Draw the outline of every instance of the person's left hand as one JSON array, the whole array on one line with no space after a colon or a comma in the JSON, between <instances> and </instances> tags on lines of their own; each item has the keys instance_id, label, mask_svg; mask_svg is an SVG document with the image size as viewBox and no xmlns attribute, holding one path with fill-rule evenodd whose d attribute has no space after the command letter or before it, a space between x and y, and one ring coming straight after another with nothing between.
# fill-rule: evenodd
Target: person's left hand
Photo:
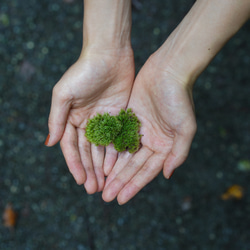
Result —
<instances>
[{"instance_id":1,"label":"person's left hand","mask_svg":"<svg viewBox=\"0 0 250 250\"><path fill-rule=\"evenodd\" d=\"M120 154L116 163L108 177L104 188L102 197L107 202L112 201L116 196L119 204L124 204L129 200L147 184L158 175L163 168L164 177L169 178L174 170L184 162L187 157L196 129L196 123L195 119L191 85L181 81L179 76L164 70L157 67L158 63L154 63L154 59L151 57L142 68L135 81L128 106L138 117L142 125L140 133L142 136L141 141L142 147L134 154L124 152Z\"/></svg>"}]
</instances>

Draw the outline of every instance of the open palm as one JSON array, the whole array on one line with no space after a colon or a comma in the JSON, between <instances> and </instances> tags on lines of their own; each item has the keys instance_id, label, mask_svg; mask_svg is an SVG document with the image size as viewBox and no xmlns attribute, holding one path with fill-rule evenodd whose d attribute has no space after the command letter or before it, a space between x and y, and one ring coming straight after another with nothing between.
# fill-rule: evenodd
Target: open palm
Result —
<instances>
[{"instance_id":1,"label":"open palm","mask_svg":"<svg viewBox=\"0 0 250 250\"><path fill-rule=\"evenodd\" d=\"M112 146L108 146L105 151L104 147L92 145L87 141L84 135L85 133L84 129L88 119L99 113L108 112L112 114L117 114L121 108L126 108L134 79L134 63L132 49L127 50L117 53L113 51L102 53L103 52L87 53L83 54L75 64L71 66L56 85L53 90L51 110L49 120L50 139L48 146L51 146L61 140L61 148L70 171L78 184L84 184L88 193L93 193L97 191L101 191L104 185L104 171L107 175L115 163L117 157L117 153Z\"/></svg>"},{"instance_id":2,"label":"open palm","mask_svg":"<svg viewBox=\"0 0 250 250\"><path fill-rule=\"evenodd\" d=\"M188 154L192 140L196 130L196 125L191 90L185 88L181 81L172 74L156 67L151 59L149 59L139 73L135 81L128 107L132 109L138 117L142 125L140 133L142 134L141 142L142 146L136 154L121 153L112 171L108 177L103 194L103 199L107 201L111 201L117 196L119 204L124 204L138 192L148 183L159 174L164 167L164 175L168 179L174 169L184 162Z\"/></svg>"}]
</instances>

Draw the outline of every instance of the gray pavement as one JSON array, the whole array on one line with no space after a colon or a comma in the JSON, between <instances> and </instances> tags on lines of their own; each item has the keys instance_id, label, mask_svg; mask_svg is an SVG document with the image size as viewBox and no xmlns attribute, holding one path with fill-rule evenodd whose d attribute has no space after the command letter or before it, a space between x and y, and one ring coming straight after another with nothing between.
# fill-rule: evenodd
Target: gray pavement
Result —
<instances>
[{"instance_id":1,"label":"gray pavement","mask_svg":"<svg viewBox=\"0 0 250 250\"><path fill-rule=\"evenodd\" d=\"M185 164L176 171L170 180L165 180L161 174L125 206L119 206L115 201L108 204L102 201L101 194L87 195L83 188L75 183L68 170L59 147L47 148L43 145L48 132L47 123L53 86L65 71L77 58L81 50L82 4L80 0L71 1L1 0L0 9L0 211L4 211L6 204L11 202L18 215L16 227L12 231L0 224L0 250L27 249L64 249L91 250L95 249L126 250L148 249L193 250L250 249L250 200L249 169L246 163L250 161L250 79L249 75L250 63L250 42L249 23L227 44L197 81L194 91L198 128L189 157ZM150 54L157 49L187 12L194 1L189 0L171 1L150 0L142 2L142 6L133 10L133 22L132 41L135 52L136 68L139 69ZM222 200L221 195L234 183L244 188L243 198L239 200Z\"/></svg>"}]
</instances>

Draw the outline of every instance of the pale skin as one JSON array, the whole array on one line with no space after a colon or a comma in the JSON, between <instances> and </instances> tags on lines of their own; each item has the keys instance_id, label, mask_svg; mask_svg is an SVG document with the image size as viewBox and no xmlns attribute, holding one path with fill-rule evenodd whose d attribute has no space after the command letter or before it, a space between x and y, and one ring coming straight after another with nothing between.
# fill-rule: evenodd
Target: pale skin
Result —
<instances>
[{"instance_id":1,"label":"pale skin","mask_svg":"<svg viewBox=\"0 0 250 250\"><path fill-rule=\"evenodd\" d=\"M192 141L196 131L196 125L192 89L196 79L223 46L240 28L249 19L250 5L249 0L198 0L180 24L166 40L164 44L148 59L134 81L134 69L133 54L130 43L131 11L129 1L97 0L85 0L83 49L80 58L65 74L57 84L53 90L51 111L49 121L50 138L47 144L51 146L60 140L63 153L69 168L78 184L84 184L88 193L103 191L102 198L108 202L116 198L119 204L125 204L162 171L165 177L169 178L175 169L181 165L187 158ZM84 137L84 129L87 119L97 113L110 112L114 114L126 107L131 108L141 121L142 146L139 151L134 154L123 152L118 157L112 145L107 147L105 152L103 147L97 147L89 144ZM92 14L98 10L98 15ZM103 176L107 176L106 183ZM88 23L93 24L89 28ZM103 6L99 8L102 2Z\"/></svg>"}]
</instances>

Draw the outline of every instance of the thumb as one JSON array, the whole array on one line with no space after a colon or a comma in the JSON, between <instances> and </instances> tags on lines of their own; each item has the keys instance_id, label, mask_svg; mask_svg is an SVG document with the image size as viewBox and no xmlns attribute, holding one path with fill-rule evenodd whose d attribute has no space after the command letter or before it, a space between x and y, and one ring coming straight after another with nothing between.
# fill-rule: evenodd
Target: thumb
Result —
<instances>
[{"instance_id":1,"label":"thumb","mask_svg":"<svg viewBox=\"0 0 250 250\"><path fill-rule=\"evenodd\" d=\"M193 138L196 130L196 128L194 128L192 132L184 135L176 135L173 147L167 158L164 163L163 172L165 178L169 179L173 173L175 169L185 162L188 156Z\"/></svg>"},{"instance_id":2,"label":"thumb","mask_svg":"<svg viewBox=\"0 0 250 250\"><path fill-rule=\"evenodd\" d=\"M69 111L71 106L71 102L64 97L60 97L60 91L59 93L55 91L55 88L54 88L52 96L51 110L50 111L48 123L49 131L49 133L45 142L45 145L51 147L49 146L53 146L62 138L65 128Z\"/></svg>"}]
</instances>

